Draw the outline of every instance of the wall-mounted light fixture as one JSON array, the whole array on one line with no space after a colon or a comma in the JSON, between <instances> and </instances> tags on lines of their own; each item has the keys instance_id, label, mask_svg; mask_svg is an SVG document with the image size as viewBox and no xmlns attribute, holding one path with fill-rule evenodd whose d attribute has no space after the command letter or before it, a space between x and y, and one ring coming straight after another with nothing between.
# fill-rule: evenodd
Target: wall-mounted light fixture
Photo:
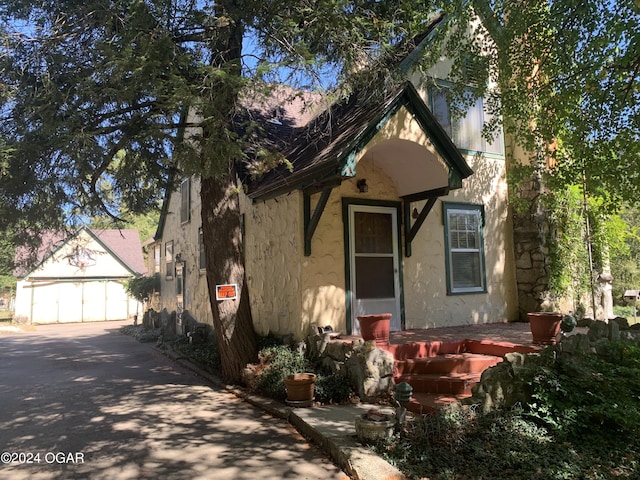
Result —
<instances>
[{"instance_id":1,"label":"wall-mounted light fixture","mask_svg":"<svg viewBox=\"0 0 640 480\"><path fill-rule=\"evenodd\" d=\"M366 179L361 179L357 181L356 185L360 193L367 193L368 191L368 186L366 182Z\"/></svg>"}]
</instances>

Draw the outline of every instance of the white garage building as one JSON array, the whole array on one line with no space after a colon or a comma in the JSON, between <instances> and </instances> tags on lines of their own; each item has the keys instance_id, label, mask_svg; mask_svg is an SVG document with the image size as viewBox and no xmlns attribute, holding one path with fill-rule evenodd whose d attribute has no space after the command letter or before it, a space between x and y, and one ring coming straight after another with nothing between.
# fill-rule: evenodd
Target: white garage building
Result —
<instances>
[{"instance_id":1,"label":"white garage building","mask_svg":"<svg viewBox=\"0 0 640 480\"><path fill-rule=\"evenodd\" d=\"M146 272L138 230L93 230L83 227L74 234L57 242L51 234L45 239L35 267L18 275L14 319L19 322L36 324L74 322L85 322L127 319L142 311L137 301L126 294L124 286L125 282Z\"/></svg>"}]
</instances>

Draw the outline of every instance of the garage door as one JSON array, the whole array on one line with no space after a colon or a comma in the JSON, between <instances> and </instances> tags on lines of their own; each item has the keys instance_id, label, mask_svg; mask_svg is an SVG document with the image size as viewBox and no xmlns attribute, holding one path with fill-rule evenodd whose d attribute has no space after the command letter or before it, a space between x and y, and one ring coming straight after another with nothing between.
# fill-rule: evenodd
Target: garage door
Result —
<instances>
[{"instance_id":1,"label":"garage door","mask_svg":"<svg viewBox=\"0 0 640 480\"><path fill-rule=\"evenodd\" d=\"M121 282L117 281L95 280L97 281L46 283L33 283L33 290L31 314L32 322L41 324L52 323L61 323L86 322L127 319L130 314L135 314L136 302L128 297Z\"/></svg>"}]
</instances>

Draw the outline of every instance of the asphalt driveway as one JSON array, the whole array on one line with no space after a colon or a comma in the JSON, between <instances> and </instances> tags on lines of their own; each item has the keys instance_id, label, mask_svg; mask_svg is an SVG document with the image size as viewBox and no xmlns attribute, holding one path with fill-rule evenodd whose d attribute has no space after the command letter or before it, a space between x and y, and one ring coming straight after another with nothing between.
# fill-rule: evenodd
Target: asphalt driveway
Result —
<instances>
[{"instance_id":1,"label":"asphalt driveway","mask_svg":"<svg viewBox=\"0 0 640 480\"><path fill-rule=\"evenodd\" d=\"M348 478L318 449L309 444L289 425L262 412L227 392L217 390L189 372L175 365L147 344L141 344L132 338L118 333L123 321L90 324L66 324L39 326L35 331L0 334L0 478L5 479L159 479L340 479Z\"/></svg>"}]
</instances>

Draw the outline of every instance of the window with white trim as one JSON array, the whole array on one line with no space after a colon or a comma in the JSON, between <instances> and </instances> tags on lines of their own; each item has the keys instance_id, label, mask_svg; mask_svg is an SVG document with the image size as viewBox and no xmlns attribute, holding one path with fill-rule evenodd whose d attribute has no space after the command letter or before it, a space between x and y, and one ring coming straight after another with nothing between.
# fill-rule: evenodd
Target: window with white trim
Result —
<instances>
[{"instance_id":1,"label":"window with white trim","mask_svg":"<svg viewBox=\"0 0 640 480\"><path fill-rule=\"evenodd\" d=\"M173 279L175 271L174 259L173 254L173 241L165 242L165 254L166 276L167 279Z\"/></svg>"},{"instance_id":2,"label":"window with white trim","mask_svg":"<svg viewBox=\"0 0 640 480\"><path fill-rule=\"evenodd\" d=\"M472 103L463 107L465 112L462 117L454 117L449 91L449 87L438 84L429 88L430 105L433 115L450 137L456 146L461 150L471 152L482 152L495 155L504 156L504 149L503 134L501 126L497 126L491 141L486 140L482 134L484 124L495 123L496 116L488 111L485 99L481 98L471 99L471 90L467 91L469 96L466 103Z\"/></svg>"},{"instance_id":3,"label":"window with white trim","mask_svg":"<svg viewBox=\"0 0 640 480\"><path fill-rule=\"evenodd\" d=\"M447 294L456 294L486 292L486 283L483 232L484 214L483 207L479 205L451 203L444 202L444 223L446 256Z\"/></svg>"},{"instance_id":4,"label":"window with white trim","mask_svg":"<svg viewBox=\"0 0 640 480\"><path fill-rule=\"evenodd\" d=\"M155 244L154 247L154 270L155 274L160 272L161 260L161 245L159 244Z\"/></svg>"}]
</instances>

